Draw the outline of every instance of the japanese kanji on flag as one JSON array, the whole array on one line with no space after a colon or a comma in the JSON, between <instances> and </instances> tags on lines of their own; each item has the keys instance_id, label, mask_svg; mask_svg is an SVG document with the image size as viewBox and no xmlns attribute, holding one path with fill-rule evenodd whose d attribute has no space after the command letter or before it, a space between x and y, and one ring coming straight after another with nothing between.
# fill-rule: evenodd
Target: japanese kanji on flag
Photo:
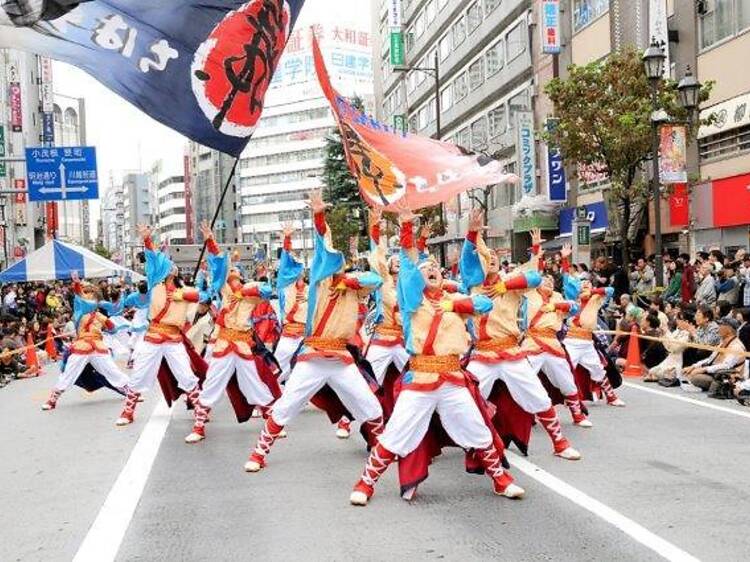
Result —
<instances>
[{"instance_id":1,"label":"japanese kanji on flag","mask_svg":"<svg viewBox=\"0 0 750 562\"><path fill-rule=\"evenodd\" d=\"M235 156L241 153L258 123L263 107L263 99L304 0L3 0L0 4L0 46L27 50L78 66L152 117L195 141Z\"/></svg>"},{"instance_id":2,"label":"japanese kanji on flag","mask_svg":"<svg viewBox=\"0 0 750 562\"><path fill-rule=\"evenodd\" d=\"M470 189L508 182L513 184L519 180L516 175L503 173L499 163L486 155L475 153L449 143L398 131L358 111L332 87L318 42L314 39L313 50L317 75L324 93L331 105L342 135L349 168L358 180L362 196L369 205L391 208L394 203L403 200L411 209L419 209L445 202Z\"/></svg>"}]
</instances>

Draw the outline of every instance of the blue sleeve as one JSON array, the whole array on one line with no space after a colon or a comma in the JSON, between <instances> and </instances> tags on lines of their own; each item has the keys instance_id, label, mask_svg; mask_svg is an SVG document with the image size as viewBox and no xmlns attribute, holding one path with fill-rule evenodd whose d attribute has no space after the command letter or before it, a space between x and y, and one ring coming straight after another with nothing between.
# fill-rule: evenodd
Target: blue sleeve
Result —
<instances>
[{"instance_id":1,"label":"blue sleeve","mask_svg":"<svg viewBox=\"0 0 750 562\"><path fill-rule=\"evenodd\" d=\"M581 286L579 281L567 274L563 274L563 296L568 300L577 300L580 294L581 290Z\"/></svg>"},{"instance_id":2,"label":"blue sleeve","mask_svg":"<svg viewBox=\"0 0 750 562\"><path fill-rule=\"evenodd\" d=\"M417 264L412 261L407 252L402 249L400 252L400 261L401 265L397 285L397 299L402 318L406 349L410 354L414 353L412 344L411 321L411 316L418 310L422 303L423 293L426 286L422 274L419 270Z\"/></svg>"},{"instance_id":3,"label":"blue sleeve","mask_svg":"<svg viewBox=\"0 0 750 562\"><path fill-rule=\"evenodd\" d=\"M317 300L317 292L319 284L324 280L340 271L345 266L345 260L343 254L328 246L324 237L319 232L315 231L314 238L314 248L313 257L310 269L310 280L308 294L308 306L306 324L306 334L310 335L314 318Z\"/></svg>"},{"instance_id":4,"label":"blue sleeve","mask_svg":"<svg viewBox=\"0 0 750 562\"><path fill-rule=\"evenodd\" d=\"M469 240L467 238L464 242L459 262L459 268L462 281L462 285L463 291L468 293L473 287L480 285L485 281L485 274L482 268L477 246Z\"/></svg>"},{"instance_id":5,"label":"blue sleeve","mask_svg":"<svg viewBox=\"0 0 750 562\"><path fill-rule=\"evenodd\" d=\"M173 267L173 263L163 252L156 250L152 250L146 249L144 253L145 255L145 271L149 290L166 280L169 275Z\"/></svg>"},{"instance_id":6,"label":"blue sleeve","mask_svg":"<svg viewBox=\"0 0 750 562\"><path fill-rule=\"evenodd\" d=\"M481 315L486 315L492 310L493 306L491 299L484 295L475 295L471 297L474 308L475 313Z\"/></svg>"},{"instance_id":7,"label":"blue sleeve","mask_svg":"<svg viewBox=\"0 0 750 562\"><path fill-rule=\"evenodd\" d=\"M378 289L382 286L383 280L380 275L373 271L362 273L358 278L359 283L363 286L371 288Z\"/></svg>"},{"instance_id":8,"label":"blue sleeve","mask_svg":"<svg viewBox=\"0 0 750 562\"><path fill-rule=\"evenodd\" d=\"M132 308L137 306L139 293L137 292L133 292L129 294L125 298L123 302L125 308Z\"/></svg>"}]
</instances>

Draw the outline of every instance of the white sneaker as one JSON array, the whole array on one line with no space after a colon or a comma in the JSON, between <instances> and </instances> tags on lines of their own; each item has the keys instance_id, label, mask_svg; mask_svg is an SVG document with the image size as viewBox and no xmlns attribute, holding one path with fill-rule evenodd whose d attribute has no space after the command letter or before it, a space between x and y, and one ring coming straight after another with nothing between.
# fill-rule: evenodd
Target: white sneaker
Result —
<instances>
[{"instance_id":1,"label":"white sneaker","mask_svg":"<svg viewBox=\"0 0 750 562\"><path fill-rule=\"evenodd\" d=\"M592 422L588 419L587 418L573 424L575 425L575 426L583 428L589 428L593 427L593 426Z\"/></svg>"},{"instance_id":2,"label":"white sneaker","mask_svg":"<svg viewBox=\"0 0 750 562\"><path fill-rule=\"evenodd\" d=\"M688 381L681 381L681 389L686 392L691 393L698 393L702 392L702 389L694 385Z\"/></svg>"},{"instance_id":3,"label":"white sneaker","mask_svg":"<svg viewBox=\"0 0 750 562\"><path fill-rule=\"evenodd\" d=\"M118 426L123 427L121 426L126 426L132 423L132 420L129 419L124 417L121 417L116 420L115 425Z\"/></svg>"},{"instance_id":4,"label":"white sneaker","mask_svg":"<svg viewBox=\"0 0 750 562\"><path fill-rule=\"evenodd\" d=\"M253 418L258 418L262 417L262 414L258 408L254 408L252 413L251 416Z\"/></svg>"},{"instance_id":5,"label":"white sneaker","mask_svg":"<svg viewBox=\"0 0 750 562\"><path fill-rule=\"evenodd\" d=\"M560 452L553 453L557 456L566 460L579 460L582 458L581 453L572 447L568 447Z\"/></svg>"},{"instance_id":6,"label":"white sneaker","mask_svg":"<svg viewBox=\"0 0 750 562\"><path fill-rule=\"evenodd\" d=\"M44 411L49 411L54 409L55 407L48 402L46 402L41 406L41 410Z\"/></svg>"},{"instance_id":7,"label":"white sneaker","mask_svg":"<svg viewBox=\"0 0 750 562\"><path fill-rule=\"evenodd\" d=\"M200 442L201 441L205 439L205 436L195 432L192 432L192 433L185 437L185 443L191 444Z\"/></svg>"},{"instance_id":8,"label":"white sneaker","mask_svg":"<svg viewBox=\"0 0 750 562\"><path fill-rule=\"evenodd\" d=\"M288 435L285 429L283 429L279 432L278 437L278 439L283 439L288 437Z\"/></svg>"},{"instance_id":9,"label":"white sneaker","mask_svg":"<svg viewBox=\"0 0 750 562\"><path fill-rule=\"evenodd\" d=\"M260 472L263 468L261 464L253 460L249 460L245 463L244 468L245 472L251 473L255 473Z\"/></svg>"},{"instance_id":10,"label":"white sneaker","mask_svg":"<svg viewBox=\"0 0 750 562\"><path fill-rule=\"evenodd\" d=\"M357 506L366 506L369 500L368 496L363 492L354 490L350 496L350 504Z\"/></svg>"},{"instance_id":11,"label":"white sneaker","mask_svg":"<svg viewBox=\"0 0 750 562\"><path fill-rule=\"evenodd\" d=\"M525 494L525 490L519 486L511 482L502 492L495 492L496 494L507 498L514 499L518 499L522 498Z\"/></svg>"},{"instance_id":12,"label":"white sneaker","mask_svg":"<svg viewBox=\"0 0 750 562\"><path fill-rule=\"evenodd\" d=\"M610 406L617 407L624 407L627 405L626 404L623 400L618 397L618 398L613 401L609 401L606 403Z\"/></svg>"}]
</instances>

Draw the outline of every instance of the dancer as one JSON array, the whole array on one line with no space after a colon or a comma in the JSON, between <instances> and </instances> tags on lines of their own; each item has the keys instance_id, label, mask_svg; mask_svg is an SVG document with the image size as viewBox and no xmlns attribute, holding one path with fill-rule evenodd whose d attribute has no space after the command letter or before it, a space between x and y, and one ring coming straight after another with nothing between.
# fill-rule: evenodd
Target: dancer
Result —
<instances>
[{"instance_id":1,"label":"dancer","mask_svg":"<svg viewBox=\"0 0 750 562\"><path fill-rule=\"evenodd\" d=\"M439 265L433 258L419 259L413 238L413 221L416 216L406 208L400 211L401 233L400 271L398 281L398 302L403 321L403 331L410 356L410 369L403 378L403 386L385 430L372 450L362 475L350 495L352 505L365 506L373 495L375 484L393 461L406 456L418 447L427 433L433 415L436 411L446 431L459 446L476 451L483 468L492 479L495 493L510 498L519 498L525 493L502 467L503 446L499 439L495 439L469 389L472 383L460 364L460 358L469 348L470 338L465 322L474 315L481 317L492 309L492 302L484 295L467 296L448 293L442 288L443 279Z\"/></svg>"},{"instance_id":2,"label":"dancer","mask_svg":"<svg viewBox=\"0 0 750 562\"><path fill-rule=\"evenodd\" d=\"M346 407L376 437L382 430L382 410L378 401L356 366L346 344L356 333L358 305L362 297L379 288L383 280L375 273L344 274L344 256L330 247L331 233L325 219L325 205L319 190L310 194L310 203L316 228L313 260L310 275L305 338L281 398L275 403L245 467L246 472L257 472L266 466L266 457L282 430L299 412L313 395L327 384Z\"/></svg>"},{"instance_id":3,"label":"dancer","mask_svg":"<svg viewBox=\"0 0 750 562\"><path fill-rule=\"evenodd\" d=\"M133 310L133 316L130 323L130 335L127 346L129 351L128 363L128 367L132 369L133 361L133 355L136 348L143 340L148 327L148 314L150 301L147 282L144 279L137 284L137 290L130 293L124 300L124 308Z\"/></svg>"},{"instance_id":4,"label":"dancer","mask_svg":"<svg viewBox=\"0 0 750 562\"><path fill-rule=\"evenodd\" d=\"M128 377L117 367L103 339L103 335L106 330L114 330L115 324L99 310L98 289L87 283L80 282L77 272L72 272L71 277L73 281L74 301L74 318L77 334L71 345L70 352L63 369L48 399L41 408L46 411L55 409L61 394L78 382L85 370L89 365L105 378L109 386L121 392L127 387ZM102 384L98 384L91 389L99 388ZM89 384L85 388L92 388Z\"/></svg>"},{"instance_id":5,"label":"dancer","mask_svg":"<svg viewBox=\"0 0 750 562\"><path fill-rule=\"evenodd\" d=\"M105 311L115 328L110 332L104 334L104 339L105 343L112 353L116 360L129 360L130 355L129 340L130 323L125 318L125 299L122 295L121 288L117 286L111 286L108 290L108 299L100 302L100 308Z\"/></svg>"},{"instance_id":6,"label":"dancer","mask_svg":"<svg viewBox=\"0 0 750 562\"><path fill-rule=\"evenodd\" d=\"M534 262L528 272L503 279L499 275L500 261L496 253L487 248L480 233L484 227L482 209L477 209L471 212L469 227L461 258L461 273L464 286L474 294L484 295L491 299L493 306L489 315L475 321L478 341L467 369L478 378L482 395L488 399L496 382L502 381L515 404L528 414L520 429L507 430L506 426L514 426L510 419L513 409L499 407L499 431L506 441L512 438L525 455L527 449L533 415L544 428L552 442L554 455L569 460L577 460L582 457L563 435L555 408L527 356L528 352L519 347L521 333L518 324L519 309L524 296L534 293L541 281ZM534 246L538 248L538 241L535 236ZM497 395L501 399L502 389Z\"/></svg>"},{"instance_id":7,"label":"dancer","mask_svg":"<svg viewBox=\"0 0 750 562\"><path fill-rule=\"evenodd\" d=\"M141 393L152 387L164 359L172 379L176 379L176 387L164 393L169 404L182 392L186 392L189 406L195 403L200 391L199 380L194 371L197 362L201 362L199 357L193 358L188 354L187 341L182 331L185 324L189 304L207 300L208 296L191 287L183 287L181 281L177 276L177 268L169 258L154 246L150 228L146 225L139 225L138 230L144 241L146 261L146 273L150 298L149 316L150 323L143 340L134 354L133 376L127 394L124 408L116 423L119 427L133 423L135 410ZM219 250L214 241L208 240L207 247L210 254L218 254ZM206 365L200 365L201 371Z\"/></svg>"},{"instance_id":8,"label":"dancer","mask_svg":"<svg viewBox=\"0 0 750 562\"><path fill-rule=\"evenodd\" d=\"M295 230L291 222L283 224L283 233L284 237L277 277L277 290L279 301L279 308L282 321L282 332L276 346L274 354L279 364L281 371L279 382L285 384L291 372L291 362L294 355L301 346L304 336L307 313L307 286L304 280L304 264L293 255L292 238Z\"/></svg>"},{"instance_id":9,"label":"dancer","mask_svg":"<svg viewBox=\"0 0 750 562\"><path fill-rule=\"evenodd\" d=\"M613 295L615 290L611 287L601 288L594 288L589 280L580 281L569 275L570 268L569 259L571 250L568 246L563 253L562 265L565 298L579 300L578 312L570 321L568 330L563 342L569 356L573 369L580 366L588 372L591 379L601 390L605 396L608 405L618 407L625 407L625 402L617 396L609 379L601 357L594 344L593 337L593 331L597 329L597 322L599 310Z\"/></svg>"},{"instance_id":10,"label":"dancer","mask_svg":"<svg viewBox=\"0 0 750 562\"><path fill-rule=\"evenodd\" d=\"M584 411L571 367L565 351L557 335L563 327L564 319L578 311L576 301L566 301L560 293L554 291L554 279L546 274L537 290L526 293L526 317L528 324L522 347L531 366L531 370L538 375L543 372L550 384L560 391L564 404L569 409L575 426L587 428L592 426Z\"/></svg>"},{"instance_id":11,"label":"dancer","mask_svg":"<svg viewBox=\"0 0 750 562\"><path fill-rule=\"evenodd\" d=\"M225 252L221 257L213 256L209 259L222 260L226 263L211 269L222 271L212 276L212 288L221 290L222 302L216 321L216 334L206 378L194 408L194 426L191 433L185 438L186 443L197 443L205 438L205 425L213 407L234 377L247 405L266 408L281 394L275 378L262 380L256 365L254 333L251 323L254 311L259 304L271 298L272 290L268 284L249 282L244 284L237 269L228 270L228 258ZM213 233L205 223L201 228L204 238L214 249Z\"/></svg>"},{"instance_id":12,"label":"dancer","mask_svg":"<svg viewBox=\"0 0 750 562\"><path fill-rule=\"evenodd\" d=\"M387 256L387 242L382 231L382 209L377 207L370 210L369 223L371 248L370 257L370 265L372 270L377 272L383 279L383 284L376 295L376 327L366 352L366 358L369 362L381 391L380 400L383 407L385 421L389 418L395 402L394 387L396 380L401 374L409 358L405 348L402 333L401 318L398 305L396 289L400 264L398 255Z\"/></svg>"}]
</instances>

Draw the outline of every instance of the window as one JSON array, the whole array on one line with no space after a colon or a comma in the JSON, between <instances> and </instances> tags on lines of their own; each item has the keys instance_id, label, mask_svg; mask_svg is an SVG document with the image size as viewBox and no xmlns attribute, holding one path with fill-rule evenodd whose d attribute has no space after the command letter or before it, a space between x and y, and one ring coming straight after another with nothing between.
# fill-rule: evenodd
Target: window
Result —
<instances>
[{"instance_id":1,"label":"window","mask_svg":"<svg viewBox=\"0 0 750 562\"><path fill-rule=\"evenodd\" d=\"M475 149L487 149L487 118L483 116L471 123L471 146Z\"/></svg>"},{"instance_id":2,"label":"window","mask_svg":"<svg viewBox=\"0 0 750 562\"><path fill-rule=\"evenodd\" d=\"M415 21L414 28L415 35L416 39L420 38L425 32L426 24L425 16L424 12L420 12L417 16Z\"/></svg>"},{"instance_id":3,"label":"window","mask_svg":"<svg viewBox=\"0 0 750 562\"><path fill-rule=\"evenodd\" d=\"M489 134L491 138L494 138L506 131L507 125L505 104L495 108L489 112L488 116Z\"/></svg>"},{"instance_id":4,"label":"window","mask_svg":"<svg viewBox=\"0 0 750 562\"><path fill-rule=\"evenodd\" d=\"M745 126L725 131L699 139L698 143L701 162L731 155L750 150L750 124Z\"/></svg>"},{"instance_id":5,"label":"window","mask_svg":"<svg viewBox=\"0 0 750 562\"><path fill-rule=\"evenodd\" d=\"M425 11L426 17L426 21L428 25L435 20L436 16L436 0L430 0L426 7Z\"/></svg>"},{"instance_id":6,"label":"window","mask_svg":"<svg viewBox=\"0 0 750 562\"><path fill-rule=\"evenodd\" d=\"M484 13L488 15L496 8L501 4L501 0L484 0Z\"/></svg>"},{"instance_id":7,"label":"window","mask_svg":"<svg viewBox=\"0 0 750 562\"><path fill-rule=\"evenodd\" d=\"M526 30L527 30L526 21L520 22L509 31L505 37L505 42L507 46L507 56L506 60L510 61L525 51L527 39Z\"/></svg>"},{"instance_id":8,"label":"window","mask_svg":"<svg viewBox=\"0 0 750 562\"><path fill-rule=\"evenodd\" d=\"M466 148L470 147L471 141L471 133L470 128L466 127L460 130L456 136L456 145Z\"/></svg>"},{"instance_id":9,"label":"window","mask_svg":"<svg viewBox=\"0 0 750 562\"><path fill-rule=\"evenodd\" d=\"M573 5L573 32L575 33L586 27L600 16L609 10L609 0L574 0Z\"/></svg>"},{"instance_id":10,"label":"window","mask_svg":"<svg viewBox=\"0 0 750 562\"><path fill-rule=\"evenodd\" d=\"M446 88L441 92L441 111L445 111L452 107L453 103L453 88L450 86Z\"/></svg>"},{"instance_id":11,"label":"window","mask_svg":"<svg viewBox=\"0 0 750 562\"><path fill-rule=\"evenodd\" d=\"M429 110L428 106L423 106L418 113L418 123L419 131L427 127L429 123Z\"/></svg>"},{"instance_id":12,"label":"window","mask_svg":"<svg viewBox=\"0 0 750 562\"><path fill-rule=\"evenodd\" d=\"M408 74L407 81L407 87L408 93L412 93L416 90L417 86L417 73L418 72L414 71Z\"/></svg>"},{"instance_id":13,"label":"window","mask_svg":"<svg viewBox=\"0 0 750 562\"><path fill-rule=\"evenodd\" d=\"M414 26L411 26L407 31L405 35L405 51L410 51L414 47L415 39Z\"/></svg>"},{"instance_id":14,"label":"window","mask_svg":"<svg viewBox=\"0 0 750 562\"><path fill-rule=\"evenodd\" d=\"M486 76L489 77L494 75L502 68L504 61L503 53L504 45L502 40L498 40L495 44L490 47L485 55Z\"/></svg>"},{"instance_id":15,"label":"window","mask_svg":"<svg viewBox=\"0 0 750 562\"><path fill-rule=\"evenodd\" d=\"M441 62L446 60L450 54L452 50L451 36L448 34L440 40L439 46L440 58Z\"/></svg>"},{"instance_id":16,"label":"window","mask_svg":"<svg viewBox=\"0 0 750 562\"><path fill-rule=\"evenodd\" d=\"M484 80L484 58L480 58L470 65L468 70L469 80L469 86L472 91L478 88L483 84Z\"/></svg>"},{"instance_id":17,"label":"window","mask_svg":"<svg viewBox=\"0 0 750 562\"><path fill-rule=\"evenodd\" d=\"M509 105L511 112L519 110L530 110L531 107L528 90L526 89L521 92L511 97L509 101Z\"/></svg>"},{"instance_id":18,"label":"window","mask_svg":"<svg viewBox=\"0 0 750 562\"><path fill-rule=\"evenodd\" d=\"M750 26L750 0L714 0L707 4L708 12L700 18L701 40L701 48L707 48L741 31Z\"/></svg>"},{"instance_id":19,"label":"window","mask_svg":"<svg viewBox=\"0 0 750 562\"><path fill-rule=\"evenodd\" d=\"M430 99L427 105L428 111L428 122L431 123L435 122L437 113L436 101L434 97Z\"/></svg>"},{"instance_id":20,"label":"window","mask_svg":"<svg viewBox=\"0 0 750 562\"><path fill-rule=\"evenodd\" d=\"M481 25L482 21L482 9L480 4L478 0L477 0L468 8L467 13L467 17L468 33L471 34Z\"/></svg>"},{"instance_id":21,"label":"window","mask_svg":"<svg viewBox=\"0 0 750 562\"><path fill-rule=\"evenodd\" d=\"M417 133L419 129L418 128L418 115L414 115L409 118L409 131L412 133Z\"/></svg>"},{"instance_id":22,"label":"window","mask_svg":"<svg viewBox=\"0 0 750 562\"><path fill-rule=\"evenodd\" d=\"M465 20L463 16L461 16L452 27L453 43L454 48L461 44L466 38L466 25Z\"/></svg>"},{"instance_id":23,"label":"window","mask_svg":"<svg viewBox=\"0 0 750 562\"><path fill-rule=\"evenodd\" d=\"M454 100L457 102L465 98L468 93L467 74L464 72L457 77L454 82Z\"/></svg>"}]
</instances>

